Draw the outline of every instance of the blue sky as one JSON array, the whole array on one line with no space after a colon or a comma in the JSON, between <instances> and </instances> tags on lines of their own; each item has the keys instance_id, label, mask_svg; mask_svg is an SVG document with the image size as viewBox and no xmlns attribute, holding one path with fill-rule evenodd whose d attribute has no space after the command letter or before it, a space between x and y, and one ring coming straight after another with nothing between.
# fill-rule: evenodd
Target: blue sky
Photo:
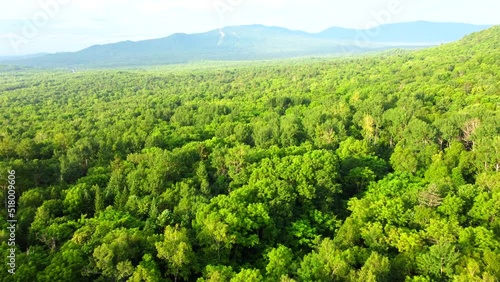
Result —
<instances>
[{"instance_id":1,"label":"blue sky","mask_svg":"<svg viewBox=\"0 0 500 282\"><path fill-rule=\"evenodd\" d=\"M191 33L202 32L230 25L261 24L283 27L311 32L319 32L331 26L354 28L366 28L381 24L422 20L444 22L457 22L479 24L500 24L500 1L496 0L455 1L449 0L353 0L346 1L328 0L33 0L11 1L3 0L0 4L0 56L29 54L43 52L76 51L91 45L109 43L127 40L139 40L164 37L177 32Z\"/></svg>"}]
</instances>

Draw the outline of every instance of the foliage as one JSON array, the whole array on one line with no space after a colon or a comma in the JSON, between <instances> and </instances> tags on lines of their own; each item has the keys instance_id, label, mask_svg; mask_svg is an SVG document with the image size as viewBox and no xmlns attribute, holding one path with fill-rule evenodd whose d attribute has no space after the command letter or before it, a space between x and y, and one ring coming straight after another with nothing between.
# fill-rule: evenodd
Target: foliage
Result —
<instances>
[{"instance_id":1,"label":"foliage","mask_svg":"<svg viewBox=\"0 0 500 282\"><path fill-rule=\"evenodd\" d=\"M495 27L455 43L424 50L359 57L224 65L202 68L185 67L126 70L92 70L73 73L29 69L0 71L0 187L6 187L6 170L15 170L18 201L18 266L16 281L496 281L500 275L500 63L500 28ZM12 281L6 270L7 264L1 264L1 281ZM5 243L8 235L4 221L0 236ZM2 253L7 253L7 243L1 244Z\"/></svg>"}]
</instances>

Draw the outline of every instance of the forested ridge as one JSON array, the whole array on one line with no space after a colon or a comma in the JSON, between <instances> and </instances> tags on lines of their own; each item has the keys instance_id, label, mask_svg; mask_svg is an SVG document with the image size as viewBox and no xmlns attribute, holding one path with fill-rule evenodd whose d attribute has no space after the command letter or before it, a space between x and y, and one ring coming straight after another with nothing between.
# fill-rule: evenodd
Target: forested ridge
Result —
<instances>
[{"instance_id":1,"label":"forested ridge","mask_svg":"<svg viewBox=\"0 0 500 282\"><path fill-rule=\"evenodd\" d=\"M461 41L419 51L396 51L372 56L237 64L208 67L166 67L130 70L49 71L0 66L0 185L6 192L8 171L15 170L18 201L17 266L15 277L7 273L8 236L7 223L2 219L0 279L6 281L500 281L500 26L469 35Z\"/></svg>"}]
</instances>

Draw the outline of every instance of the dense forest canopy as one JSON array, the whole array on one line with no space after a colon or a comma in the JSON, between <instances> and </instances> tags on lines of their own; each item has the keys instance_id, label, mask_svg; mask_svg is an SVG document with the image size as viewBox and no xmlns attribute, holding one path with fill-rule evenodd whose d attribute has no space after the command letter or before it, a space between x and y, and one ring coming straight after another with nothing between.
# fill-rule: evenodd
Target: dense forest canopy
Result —
<instances>
[{"instance_id":1,"label":"dense forest canopy","mask_svg":"<svg viewBox=\"0 0 500 282\"><path fill-rule=\"evenodd\" d=\"M0 66L0 185L5 191L8 171L15 170L18 201L17 267L15 276L9 276L6 263L0 265L1 281L91 281L498 281L500 274L500 26L471 35L458 42L424 50L394 52L356 58L338 58L224 65L202 68L197 66L130 70L49 71ZM1 248L4 263L9 249L7 223L2 221Z\"/></svg>"}]
</instances>

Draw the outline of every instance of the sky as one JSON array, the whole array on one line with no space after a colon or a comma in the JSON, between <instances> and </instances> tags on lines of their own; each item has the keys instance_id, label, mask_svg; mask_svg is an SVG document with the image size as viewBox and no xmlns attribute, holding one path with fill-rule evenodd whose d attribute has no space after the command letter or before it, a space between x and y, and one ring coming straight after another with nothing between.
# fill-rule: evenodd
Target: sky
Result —
<instances>
[{"instance_id":1,"label":"sky","mask_svg":"<svg viewBox=\"0 0 500 282\"><path fill-rule=\"evenodd\" d=\"M15 0L0 0L0 56L12 56L38 53L42 52L49 53L71 51L77 51L95 44L103 44L129 40L140 40L165 37L174 33L197 33L234 25L261 24L311 32L319 32L333 26L340 27L364 29L383 24L423 20L441 22L454 22L493 25L500 24L500 1L496 0L307 0Z\"/></svg>"}]
</instances>

